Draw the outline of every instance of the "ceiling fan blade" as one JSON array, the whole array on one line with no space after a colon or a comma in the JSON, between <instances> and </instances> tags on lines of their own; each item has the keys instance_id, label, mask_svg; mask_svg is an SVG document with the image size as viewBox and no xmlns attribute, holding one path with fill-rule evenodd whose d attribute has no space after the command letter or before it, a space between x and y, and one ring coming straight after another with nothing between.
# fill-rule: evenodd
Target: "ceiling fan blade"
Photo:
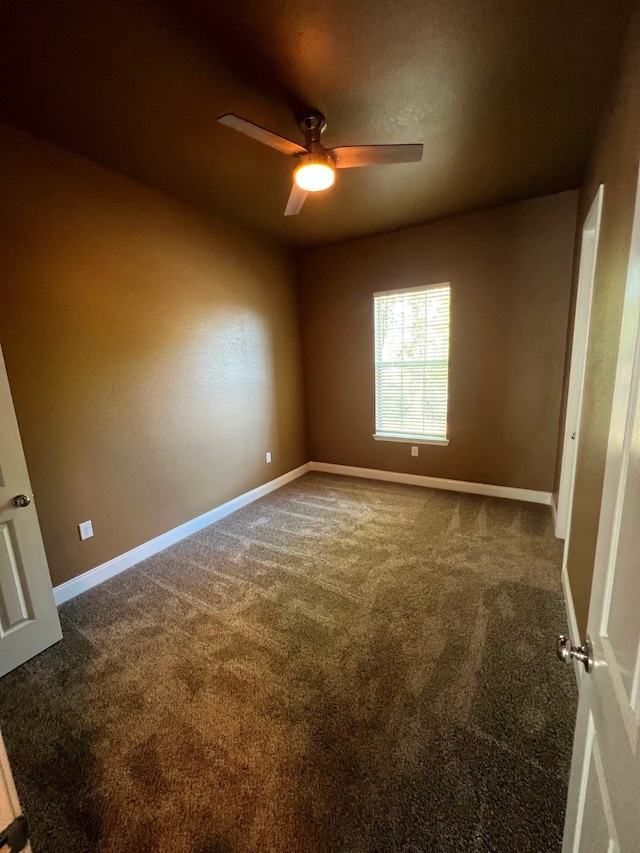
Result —
<instances>
[{"instance_id":1,"label":"ceiling fan blade","mask_svg":"<svg viewBox=\"0 0 640 853\"><path fill-rule=\"evenodd\" d=\"M277 149L283 153L293 155L307 152L306 148L292 141L278 135L235 114L226 114L218 118L219 122L273 148Z\"/></svg>"},{"instance_id":2,"label":"ceiling fan blade","mask_svg":"<svg viewBox=\"0 0 640 853\"><path fill-rule=\"evenodd\" d=\"M423 149L423 144L392 144L384 145L345 146L330 149L331 154L335 160L337 168L348 168L399 163L417 162L422 159Z\"/></svg>"},{"instance_id":3,"label":"ceiling fan blade","mask_svg":"<svg viewBox=\"0 0 640 853\"><path fill-rule=\"evenodd\" d=\"M294 181L292 188L285 210L284 215L287 216L295 215L299 213L309 192L301 189Z\"/></svg>"}]
</instances>

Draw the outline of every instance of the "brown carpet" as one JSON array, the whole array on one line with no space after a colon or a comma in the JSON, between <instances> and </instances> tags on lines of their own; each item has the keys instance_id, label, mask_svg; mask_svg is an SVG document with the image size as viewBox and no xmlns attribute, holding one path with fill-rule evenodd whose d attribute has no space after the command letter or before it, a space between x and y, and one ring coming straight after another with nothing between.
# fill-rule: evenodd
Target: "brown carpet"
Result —
<instances>
[{"instance_id":1,"label":"brown carpet","mask_svg":"<svg viewBox=\"0 0 640 853\"><path fill-rule=\"evenodd\" d=\"M548 507L311 473L61 607L65 640L0 681L0 721L37 853L168 850L195 853L415 853L554 853L560 846L576 701L573 673L554 659L554 636L566 627L560 585L561 544L553 538Z\"/></svg>"}]
</instances>

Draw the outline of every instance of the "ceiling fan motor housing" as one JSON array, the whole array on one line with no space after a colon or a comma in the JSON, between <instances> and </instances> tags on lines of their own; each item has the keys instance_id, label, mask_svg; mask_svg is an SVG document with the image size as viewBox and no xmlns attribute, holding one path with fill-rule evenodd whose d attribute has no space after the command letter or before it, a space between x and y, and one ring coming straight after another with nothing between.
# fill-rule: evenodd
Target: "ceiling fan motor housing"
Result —
<instances>
[{"instance_id":1,"label":"ceiling fan motor housing","mask_svg":"<svg viewBox=\"0 0 640 853\"><path fill-rule=\"evenodd\" d=\"M323 146L321 140L321 135L326 126L326 120L321 113L311 112L302 118L299 125L305 137L305 144L308 153L297 155L298 164L294 172L294 182L301 189L307 192L314 192L326 189L333 184L335 177L335 162L332 156Z\"/></svg>"},{"instance_id":2,"label":"ceiling fan motor housing","mask_svg":"<svg viewBox=\"0 0 640 853\"><path fill-rule=\"evenodd\" d=\"M326 120L323 114L316 112L310 112L303 117L299 123L300 128L304 134L306 147L310 149L315 145L321 145L321 135L326 127Z\"/></svg>"}]
</instances>

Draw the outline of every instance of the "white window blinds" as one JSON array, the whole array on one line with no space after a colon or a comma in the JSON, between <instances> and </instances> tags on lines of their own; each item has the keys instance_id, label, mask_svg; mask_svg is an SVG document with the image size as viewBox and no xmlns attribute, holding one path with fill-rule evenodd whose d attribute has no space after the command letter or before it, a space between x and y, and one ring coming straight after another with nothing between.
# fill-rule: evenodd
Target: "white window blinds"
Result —
<instances>
[{"instance_id":1,"label":"white window blinds","mask_svg":"<svg viewBox=\"0 0 640 853\"><path fill-rule=\"evenodd\" d=\"M450 311L450 285L444 284L374 294L376 436L446 439L447 427L448 369Z\"/></svg>"}]
</instances>

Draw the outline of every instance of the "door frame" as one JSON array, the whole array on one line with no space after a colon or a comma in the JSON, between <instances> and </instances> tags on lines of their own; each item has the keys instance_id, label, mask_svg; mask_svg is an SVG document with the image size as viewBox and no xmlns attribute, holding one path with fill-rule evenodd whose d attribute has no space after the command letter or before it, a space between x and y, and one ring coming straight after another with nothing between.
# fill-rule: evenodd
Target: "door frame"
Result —
<instances>
[{"instance_id":1,"label":"door frame","mask_svg":"<svg viewBox=\"0 0 640 853\"><path fill-rule=\"evenodd\" d=\"M585 379L594 285L603 202L604 188L602 183L598 188L583 224L578 277L578 281L566 411L560 479L556 512L555 536L564 540L563 569L567 560L579 438L579 434Z\"/></svg>"}]
</instances>

